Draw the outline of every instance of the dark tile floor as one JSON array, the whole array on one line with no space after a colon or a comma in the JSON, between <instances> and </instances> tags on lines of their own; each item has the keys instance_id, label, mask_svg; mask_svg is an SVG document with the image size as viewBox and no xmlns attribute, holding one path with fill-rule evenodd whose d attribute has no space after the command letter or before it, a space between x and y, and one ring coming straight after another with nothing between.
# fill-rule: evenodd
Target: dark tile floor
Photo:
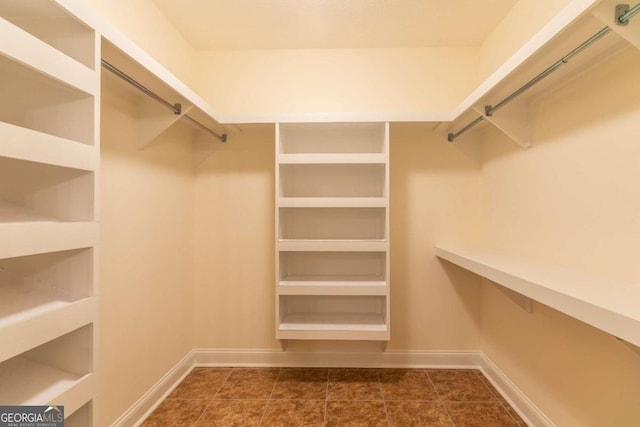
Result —
<instances>
[{"instance_id":1,"label":"dark tile floor","mask_svg":"<svg viewBox=\"0 0 640 427\"><path fill-rule=\"evenodd\" d=\"M476 426L480 427L527 426L524 422L478 370L469 370L286 368L280 369L258 368L195 368L175 390L159 406L142 425L143 427L232 426L365 426Z\"/></svg>"}]
</instances>

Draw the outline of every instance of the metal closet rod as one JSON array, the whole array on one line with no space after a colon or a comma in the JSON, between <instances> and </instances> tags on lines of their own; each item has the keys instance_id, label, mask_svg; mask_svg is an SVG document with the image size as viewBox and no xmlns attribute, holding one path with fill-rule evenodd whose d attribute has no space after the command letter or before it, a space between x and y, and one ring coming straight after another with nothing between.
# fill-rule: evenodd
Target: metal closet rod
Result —
<instances>
[{"instance_id":1,"label":"metal closet rod","mask_svg":"<svg viewBox=\"0 0 640 427\"><path fill-rule=\"evenodd\" d=\"M485 115L480 116L455 133L449 133L447 138L449 142L453 142L457 138L481 122L487 117L491 117L494 113L515 99L527 90L554 72L567 63L574 57L609 33L612 29L608 26L603 28L580 45L556 62L495 105L485 105ZM617 23L620 25L626 25L631 17L640 12L640 3L628 10L623 14L617 17Z\"/></svg>"},{"instance_id":2,"label":"metal closet rod","mask_svg":"<svg viewBox=\"0 0 640 427\"><path fill-rule=\"evenodd\" d=\"M101 59L101 66L106 69L158 102L173 112L174 114L179 115L182 113L182 107L180 103L172 104L149 89L104 59ZM188 120L198 127L214 136L224 143L227 141L227 133L219 134L186 114L183 114L182 117Z\"/></svg>"}]
</instances>

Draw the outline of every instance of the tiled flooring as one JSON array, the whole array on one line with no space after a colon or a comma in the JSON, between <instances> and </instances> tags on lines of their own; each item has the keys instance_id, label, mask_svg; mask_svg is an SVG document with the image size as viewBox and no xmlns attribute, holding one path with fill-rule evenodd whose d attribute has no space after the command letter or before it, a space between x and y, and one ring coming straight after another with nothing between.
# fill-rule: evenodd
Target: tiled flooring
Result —
<instances>
[{"instance_id":1,"label":"tiled flooring","mask_svg":"<svg viewBox=\"0 0 640 427\"><path fill-rule=\"evenodd\" d=\"M280 369L256 368L195 368L142 425L143 427L232 426L420 426L469 426L490 427L526 425L478 370L335 369L284 368Z\"/></svg>"}]
</instances>

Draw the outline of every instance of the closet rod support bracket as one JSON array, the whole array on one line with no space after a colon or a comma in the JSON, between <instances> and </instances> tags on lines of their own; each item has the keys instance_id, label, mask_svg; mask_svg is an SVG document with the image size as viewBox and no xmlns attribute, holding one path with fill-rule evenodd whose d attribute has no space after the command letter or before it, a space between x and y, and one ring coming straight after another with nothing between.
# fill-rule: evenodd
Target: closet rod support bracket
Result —
<instances>
[{"instance_id":1,"label":"closet rod support bracket","mask_svg":"<svg viewBox=\"0 0 640 427\"><path fill-rule=\"evenodd\" d=\"M493 115L493 110L492 105L485 105L484 109L485 113L485 116L490 117Z\"/></svg>"},{"instance_id":2,"label":"closet rod support bracket","mask_svg":"<svg viewBox=\"0 0 640 427\"><path fill-rule=\"evenodd\" d=\"M628 18L627 20L622 17L629 11L629 4L618 4L615 8L615 21L616 25L623 26L627 26L629 22Z\"/></svg>"},{"instance_id":3,"label":"closet rod support bracket","mask_svg":"<svg viewBox=\"0 0 640 427\"><path fill-rule=\"evenodd\" d=\"M174 106L174 114L176 115L180 115L182 112L182 104L180 103L175 103Z\"/></svg>"},{"instance_id":4,"label":"closet rod support bracket","mask_svg":"<svg viewBox=\"0 0 640 427\"><path fill-rule=\"evenodd\" d=\"M226 143L228 137L226 133L224 133L220 135L220 140L222 143Z\"/></svg>"},{"instance_id":5,"label":"closet rod support bracket","mask_svg":"<svg viewBox=\"0 0 640 427\"><path fill-rule=\"evenodd\" d=\"M448 142L453 142L455 138L453 133L448 133L448 134L447 138Z\"/></svg>"}]
</instances>

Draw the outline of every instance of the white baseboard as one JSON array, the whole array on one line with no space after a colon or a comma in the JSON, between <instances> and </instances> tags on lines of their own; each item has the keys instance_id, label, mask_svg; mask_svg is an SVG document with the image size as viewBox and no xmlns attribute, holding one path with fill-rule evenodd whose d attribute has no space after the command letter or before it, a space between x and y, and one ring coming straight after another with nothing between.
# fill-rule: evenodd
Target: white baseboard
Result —
<instances>
[{"instance_id":1,"label":"white baseboard","mask_svg":"<svg viewBox=\"0 0 640 427\"><path fill-rule=\"evenodd\" d=\"M375 352L298 352L274 350L245 350L223 349L194 349L194 366L205 366L209 367L223 366L302 367L351 367L410 368L434 367L443 368L479 368L481 364L480 353L476 351L397 351Z\"/></svg>"},{"instance_id":2,"label":"white baseboard","mask_svg":"<svg viewBox=\"0 0 640 427\"><path fill-rule=\"evenodd\" d=\"M138 427L151 413L191 371L194 365L193 358L193 350L184 357L124 413L112 424L112 427Z\"/></svg>"},{"instance_id":3,"label":"white baseboard","mask_svg":"<svg viewBox=\"0 0 640 427\"><path fill-rule=\"evenodd\" d=\"M515 385L487 356L481 353L481 363L480 370L500 393L528 425L534 427L555 427L554 423L519 389Z\"/></svg>"},{"instance_id":4,"label":"white baseboard","mask_svg":"<svg viewBox=\"0 0 640 427\"><path fill-rule=\"evenodd\" d=\"M137 427L185 377L195 367L330 367L427 368L453 369L458 368L479 369L530 426L554 427L554 425L534 403L524 395L492 361L480 351L397 351L375 352L285 352L278 350L214 349L194 349L179 362L111 426L116 427Z\"/></svg>"}]
</instances>

